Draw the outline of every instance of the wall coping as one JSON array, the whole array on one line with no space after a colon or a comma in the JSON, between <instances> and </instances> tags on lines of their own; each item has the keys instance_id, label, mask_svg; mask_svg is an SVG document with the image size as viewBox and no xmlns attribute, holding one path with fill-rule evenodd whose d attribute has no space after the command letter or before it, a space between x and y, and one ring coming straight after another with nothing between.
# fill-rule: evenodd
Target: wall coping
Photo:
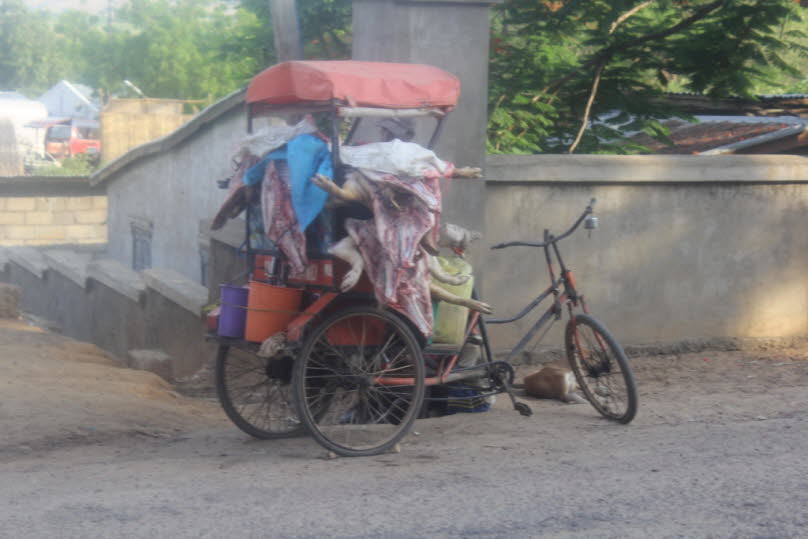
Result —
<instances>
[{"instance_id":1,"label":"wall coping","mask_svg":"<svg viewBox=\"0 0 808 539\"><path fill-rule=\"evenodd\" d=\"M138 303L142 295L146 291L146 286L143 280L137 272L112 259L99 259L90 261L86 268L87 278L95 280L101 283Z\"/></svg>"},{"instance_id":2,"label":"wall coping","mask_svg":"<svg viewBox=\"0 0 808 539\"><path fill-rule=\"evenodd\" d=\"M208 302L208 289L189 279L177 272L169 269L153 268L142 271L142 274L147 286L197 316L202 316L202 309Z\"/></svg>"},{"instance_id":3,"label":"wall coping","mask_svg":"<svg viewBox=\"0 0 808 539\"><path fill-rule=\"evenodd\" d=\"M81 287L86 289L87 275L87 267L92 258L91 254L81 254L67 250L48 250L43 253L44 260L49 265L50 269L61 274Z\"/></svg>"},{"instance_id":4,"label":"wall coping","mask_svg":"<svg viewBox=\"0 0 808 539\"><path fill-rule=\"evenodd\" d=\"M90 176L89 181L90 185L94 187L108 180L130 165L148 156L162 153L180 144L194 135L209 124L213 123L219 117L244 104L246 95L246 87L232 93L207 107L187 123L167 135L152 141L137 146L110 162Z\"/></svg>"},{"instance_id":5,"label":"wall coping","mask_svg":"<svg viewBox=\"0 0 808 539\"><path fill-rule=\"evenodd\" d=\"M88 176L10 176L8 177L0 177L0 196L14 196L18 197L33 196L98 196L106 194L104 189L92 187Z\"/></svg>"},{"instance_id":6,"label":"wall coping","mask_svg":"<svg viewBox=\"0 0 808 539\"><path fill-rule=\"evenodd\" d=\"M41 252L32 247L13 247L8 249L9 256L9 260L15 263L24 269L30 272L40 279L44 278L44 274L49 268Z\"/></svg>"},{"instance_id":7,"label":"wall coping","mask_svg":"<svg viewBox=\"0 0 808 539\"><path fill-rule=\"evenodd\" d=\"M246 225L243 218L229 219L222 228L215 231L208 231L209 238L237 249L244 244L246 232Z\"/></svg>"},{"instance_id":8,"label":"wall coping","mask_svg":"<svg viewBox=\"0 0 808 539\"><path fill-rule=\"evenodd\" d=\"M691 155L646 155L634 156L612 155L565 155L543 154L539 155L488 155L486 159L486 181L492 183L537 182L560 183L701 183L741 182L768 183L777 182L808 183L808 157L789 155L723 155L713 156Z\"/></svg>"}]
</instances>

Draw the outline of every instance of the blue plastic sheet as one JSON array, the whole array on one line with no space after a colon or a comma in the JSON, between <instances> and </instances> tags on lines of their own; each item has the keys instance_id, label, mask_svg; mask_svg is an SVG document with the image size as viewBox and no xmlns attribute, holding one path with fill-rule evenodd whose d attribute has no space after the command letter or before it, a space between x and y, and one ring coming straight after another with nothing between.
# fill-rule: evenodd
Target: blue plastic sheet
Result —
<instances>
[{"instance_id":1,"label":"blue plastic sheet","mask_svg":"<svg viewBox=\"0 0 808 539\"><path fill-rule=\"evenodd\" d=\"M303 134L292 139L282 148L271 152L258 163L247 171L244 177L244 183L248 185L256 185L263 180L267 164L271 160L283 160L287 161L290 173L290 189L293 208L302 231L308 227L321 212L328 197L327 193L309 180L316 174L321 174L329 178L333 178L333 170L330 151L326 142L319 137L309 134Z\"/></svg>"}]
</instances>

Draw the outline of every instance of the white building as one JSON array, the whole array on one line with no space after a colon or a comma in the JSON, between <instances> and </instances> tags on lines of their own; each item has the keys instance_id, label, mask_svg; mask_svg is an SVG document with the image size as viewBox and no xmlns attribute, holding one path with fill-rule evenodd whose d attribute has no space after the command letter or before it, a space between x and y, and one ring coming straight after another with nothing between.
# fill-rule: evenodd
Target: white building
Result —
<instances>
[{"instance_id":1,"label":"white building","mask_svg":"<svg viewBox=\"0 0 808 539\"><path fill-rule=\"evenodd\" d=\"M6 126L10 123L13 129L4 129L4 138L15 140L6 140L4 145L6 157L12 159L9 153L16 149L16 155L13 159L21 158L32 153L41 153L42 147L42 134L35 128L27 126L32 122L45 120L48 116L48 111L42 103L27 98L15 92L0 92L0 117Z\"/></svg>"},{"instance_id":2,"label":"white building","mask_svg":"<svg viewBox=\"0 0 808 539\"><path fill-rule=\"evenodd\" d=\"M50 117L62 117L90 119L94 120L98 119L99 108L92 100L92 89L84 85L71 83L64 79L45 92L39 99L46 107Z\"/></svg>"}]
</instances>

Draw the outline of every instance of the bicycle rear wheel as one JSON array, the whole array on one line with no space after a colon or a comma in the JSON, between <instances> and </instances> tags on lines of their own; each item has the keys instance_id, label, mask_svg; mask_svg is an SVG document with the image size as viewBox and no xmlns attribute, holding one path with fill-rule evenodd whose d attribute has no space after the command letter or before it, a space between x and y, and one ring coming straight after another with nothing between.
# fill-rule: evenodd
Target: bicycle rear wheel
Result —
<instances>
[{"instance_id":1,"label":"bicycle rear wheel","mask_svg":"<svg viewBox=\"0 0 808 539\"><path fill-rule=\"evenodd\" d=\"M594 408L606 418L625 424L629 423L636 415L638 400L635 380L624 351L612 335L598 320L587 314L578 314L566 324L565 344L568 361L581 389Z\"/></svg>"},{"instance_id":2,"label":"bicycle rear wheel","mask_svg":"<svg viewBox=\"0 0 808 539\"><path fill-rule=\"evenodd\" d=\"M288 437L303 432L303 427L297 417L291 394L290 376L277 373L268 359L258 357L254 354L222 344L218 349L215 368L215 381L219 400L227 416L239 429L258 439L268 439Z\"/></svg>"},{"instance_id":3,"label":"bicycle rear wheel","mask_svg":"<svg viewBox=\"0 0 808 539\"><path fill-rule=\"evenodd\" d=\"M366 306L359 306L338 312L318 326L308 339L295 363L293 382L295 399L301 421L318 443L342 456L369 456L387 451L408 433L422 406L424 395L424 365L420 347L410 328L398 317L386 311Z\"/></svg>"}]
</instances>

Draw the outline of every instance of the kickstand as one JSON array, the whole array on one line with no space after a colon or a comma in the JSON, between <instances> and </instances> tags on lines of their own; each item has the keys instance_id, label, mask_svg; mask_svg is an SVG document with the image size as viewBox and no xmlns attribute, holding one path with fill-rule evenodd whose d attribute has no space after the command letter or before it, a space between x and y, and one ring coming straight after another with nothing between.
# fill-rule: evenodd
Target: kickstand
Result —
<instances>
[{"instance_id":1,"label":"kickstand","mask_svg":"<svg viewBox=\"0 0 808 539\"><path fill-rule=\"evenodd\" d=\"M508 395L512 403L514 409L518 412L523 416L528 417L532 415L532 409L526 404L522 402L518 402L507 380L502 380L502 385L505 391Z\"/></svg>"}]
</instances>

